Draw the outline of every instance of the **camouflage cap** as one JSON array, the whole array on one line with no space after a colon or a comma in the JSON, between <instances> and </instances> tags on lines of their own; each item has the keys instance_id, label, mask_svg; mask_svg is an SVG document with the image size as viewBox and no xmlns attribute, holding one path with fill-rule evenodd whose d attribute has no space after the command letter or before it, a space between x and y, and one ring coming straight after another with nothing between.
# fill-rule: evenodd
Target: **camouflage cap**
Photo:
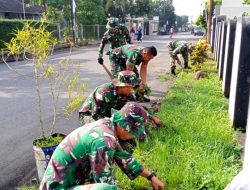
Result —
<instances>
[{"instance_id":1,"label":"camouflage cap","mask_svg":"<svg viewBox=\"0 0 250 190\"><path fill-rule=\"evenodd\" d=\"M113 79L112 81L115 86L121 87L126 86L130 86L134 87L140 84L141 80L141 79L137 77L135 73L132 71L122 71L118 73L118 77L117 79Z\"/></svg>"},{"instance_id":2,"label":"camouflage cap","mask_svg":"<svg viewBox=\"0 0 250 190\"><path fill-rule=\"evenodd\" d=\"M115 17L111 17L107 19L107 22L106 29L110 29L115 27L119 25L119 19Z\"/></svg>"},{"instance_id":3,"label":"camouflage cap","mask_svg":"<svg viewBox=\"0 0 250 190\"><path fill-rule=\"evenodd\" d=\"M123 106L123 108L119 111L112 109L113 122L117 124L119 126L126 130L133 135L138 138L144 139L146 135L144 123L149 119L149 113L143 107L143 106L138 103L130 102Z\"/></svg>"}]
</instances>

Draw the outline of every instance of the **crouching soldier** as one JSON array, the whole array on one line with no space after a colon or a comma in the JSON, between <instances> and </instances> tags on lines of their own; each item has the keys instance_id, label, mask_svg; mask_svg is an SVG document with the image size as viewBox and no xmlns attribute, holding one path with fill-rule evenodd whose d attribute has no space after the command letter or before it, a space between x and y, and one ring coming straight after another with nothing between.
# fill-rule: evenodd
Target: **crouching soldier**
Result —
<instances>
[{"instance_id":1,"label":"crouching soldier","mask_svg":"<svg viewBox=\"0 0 250 190\"><path fill-rule=\"evenodd\" d=\"M111 116L111 109L114 108L118 110L122 108L128 101L134 101L135 99L133 92L133 87L137 85L142 81L138 78L137 78L134 72L130 71L121 71L118 75L118 79L113 79L112 82L103 84L95 89L84 102L82 106L79 111L79 120L81 124L85 124L90 123L99 119ZM162 126L162 121L155 116L149 111L150 119L151 121L158 126Z\"/></svg>"},{"instance_id":2,"label":"crouching soldier","mask_svg":"<svg viewBox=\"0 0 250 190\"><path fill-rule=\"evenodd\" d=\"M169 51L170 57L171 74L176 75L175 69L176 69L175 61L177 61L177 62L181 67L185 69L189 68L188 64L188 60L189 60L188 54L191 53L192 46L190 45L185 41L181 41L175 40L177 41L173 41L168 44ZM181 65L181 62L178 57L178 54L181 54L184 60L184 66Z\"/></svg>"},{"instance_id":3,"label":"crouching soldier","mask_svg":"<svg viewBox=\"0 0 250 190\"><path fill-rule=\"evenodd\" d=\"M141 163L134 158L132 154L122 149L119 143L118 139L126 140L144 137L145 135L145 122L147 122L149 118L148 112L141 106L137 104L130 104L129 106L125 106L119 111L113 110L112 117L102 119L79 128L70 133L57 147L53 154L46 170L40 185L40 190L55 189L69 189L79 185L98 183L106 183L112 186L117 186L117 183L114 172L115 166L119 166L122 171L132 180L140 175L150 181L153 189L161 190L164 189L164 183L157 178L155 173L149 171L143 167Z\"/></svg>"},{"instance_id":4,"label":"crouching soldier","mask_svg":"<svg viewBox=\"0 0 250 190\"><path fill-rule=\"evenodd\" d=\"M147 69L149 61L153 59L157 54L157 49L153 46L149 47L145 47L145 48L134 45L125 45L118 48L113 49L110 53L110 57L111 71L114 78L117 78L117 74L121 71L126 70L134 71L136 74L136 76L142 80L142 84L139 88L135 89L138 101L144 102L148 102L151 100L150 99L144 96L144 93L143 88L147 86ZM139 68L140 66L140 71L139 73L137 67ZM140 100L140 97L142 97L142 100Z\"/></svg>"},{"instance_id":5,"label":"crouching soldier","mask_svg":"<svg viewBox=\"0 0 250 190\"><path fill-rule=\"evenodd\" d=\"M111 116L111 108L120 109L125 105L126 101L130 100L131 101L135 100L133 93L134 93L134 86L138 85L141 81L136 76L134 72L130 71L123 71L118 73L118 79L113 79L110 83L106 83L96 88L88 97L84 102L82 106L79 111L79 120L81 124L86 124L102 118Z\"/></svg>"}]
</instances>

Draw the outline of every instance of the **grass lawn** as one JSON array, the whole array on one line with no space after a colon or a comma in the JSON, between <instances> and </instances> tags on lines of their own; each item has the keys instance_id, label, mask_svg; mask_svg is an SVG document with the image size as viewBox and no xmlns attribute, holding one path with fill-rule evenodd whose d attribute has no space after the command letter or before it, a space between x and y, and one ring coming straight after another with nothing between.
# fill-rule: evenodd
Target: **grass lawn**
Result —
<instances>
[{"instance_id":1,"label":"grass lawn","mask_svg":"<svg viewBox=\"0 0 250 190\"><path fill-rule=\"evenodd\" d=\"M146 168L156 172L159 178L165 183L166 189L171 190L222 190L238 172L241 168L240 156L241 148L237 141L235 132L231 126L228 114L228 100L223 96L221 88L221 82L218 78L215 62L209 61L202 66L203 70L208 71L208 78L197 80L193 79L194 71L179 71L178 76L175 81L175 85L169 91L162 103L160 112L156 114L164 121L164 127L156 130L151 130L150 136L145 143L141 143L135 151L134 155ZM149 182L140 177L131 182L118 168L117 174L120 187L124 189L150 189Z\"/></svg>"}]
</instances>

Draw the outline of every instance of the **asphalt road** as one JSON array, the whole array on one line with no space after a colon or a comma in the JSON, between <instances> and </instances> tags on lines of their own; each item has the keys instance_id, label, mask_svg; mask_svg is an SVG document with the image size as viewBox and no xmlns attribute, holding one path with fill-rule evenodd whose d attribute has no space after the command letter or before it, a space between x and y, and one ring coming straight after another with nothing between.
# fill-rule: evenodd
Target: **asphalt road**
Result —
<instances>
[{"instance_id":1,"label":"asphalt road","mask_svg":"<svg viewBox=\"0 0 250 190\"><path fill-rule=\"evenodd\" d=\"M32 145L33 140L41 136L39 130L39 124L37 106L37 98L33 79L28 77L23 77L8 69L5 64L0 64L0 109L1 107L0 121L0 189L6 190L13 189L34 175L35 171L35 162L33 154ZM158 56L149 63L148 74L148 83L152 90L151 100L156 100L164 97L167 90L171 84L171 81L160 81L159 76L164 75L169 68L169 57L166 46L170 40L168 36L152 36L145 37L140 45L145 46L149 46L154 45L158 51ZM102 67L97 62L97 45L89 45L72 51L70 58L75 64L79 63L81 66L81 78L86 82L88 86L84 92L85 97L97 86L110 80ZM78 119L78 113L74 113L72 117L67 120L59 117L57 121L56 132L68 133L79 126ZM48 125L52 117L52 112L49 108L50 102L49 97L46 92L47 84L43 82L42 89L42 98L44 110L45 126ZM10 65L15 67L17 71L28 76L32 74L32 66L22 61L16 63L10 63ZM201 37L195 37L186 33L174 35L172 40L176 39L192 41L196 41ZM51 57L51 61L58 61L63 59L69 55L68 50L57 52ZM65 104L65 99L61 97L60 102L61 106ZM105 63L108 67L108 57L105 55Z\"/></svg>"}]
</instances>

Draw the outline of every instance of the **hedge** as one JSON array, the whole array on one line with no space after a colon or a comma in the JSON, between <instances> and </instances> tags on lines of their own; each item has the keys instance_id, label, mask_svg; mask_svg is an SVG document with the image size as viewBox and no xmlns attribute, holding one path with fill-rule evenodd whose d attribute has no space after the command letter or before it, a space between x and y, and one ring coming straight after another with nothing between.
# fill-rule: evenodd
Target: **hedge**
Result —
<instances>
[{"instance_id":1,"label":"hedge","mask_svg":"<svg viewBox=\"0 0 250 190\"><path fill-rule=\"evenodd\" d=\"M30 22L35 25L39 26L40 21L28 20L4 19L5 20L0 20L0 26L1 30L0 31L0 49L6 48L5 47L4 43L6 42L10 42L11 38L13 37L16 30L21 30L23 27L25 23ZM47 29L49 31L53 33L54 37L57 37L57 30L56 25L49 23L45 23L48 24Z\"/></svg>"}]
</instances>

